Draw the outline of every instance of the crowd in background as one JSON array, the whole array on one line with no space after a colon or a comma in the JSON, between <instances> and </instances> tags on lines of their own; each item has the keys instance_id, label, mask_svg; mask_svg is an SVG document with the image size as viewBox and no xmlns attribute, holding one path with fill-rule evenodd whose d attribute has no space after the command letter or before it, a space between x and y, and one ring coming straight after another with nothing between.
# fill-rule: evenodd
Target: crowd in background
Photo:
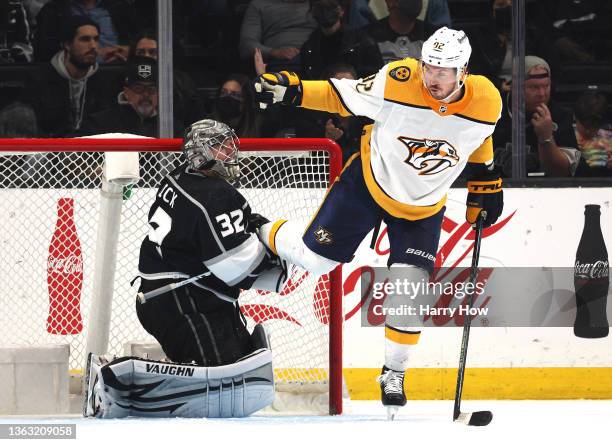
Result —
<instances>
[{"instance_id":1,"label":"crowd in background","mask_svg":"<svg viewBox=\"0 0 612 445\"><path fill-rule=\"evenodd\" d=\"M466 31L473 49L469 73L487 76L501 92L505 107L493 137L496 161L506 177L512 176L512 0L173 0L173 73L174 135L180 137L188 124L208 116L231 125L240 137L327 137L339 143L345 157L358 150L362 127L369 122L365 119L299 109L272 108L264 113L253 106L250 79L265 71L293 70L304 79L359 78L373 73L392 60L419 56L423 41L442 25ZM0 3L0 137L68 137L113 132L158 137L158 91L156 2L149 0L6 0ZM607 100L612 92L612 38L606 30L612 16L612 2L601 0L526 0L526 24L525 100L527 147L527 170L529 174L556 177L612 176L612 118Z\"/></svg>"}]
</instances>

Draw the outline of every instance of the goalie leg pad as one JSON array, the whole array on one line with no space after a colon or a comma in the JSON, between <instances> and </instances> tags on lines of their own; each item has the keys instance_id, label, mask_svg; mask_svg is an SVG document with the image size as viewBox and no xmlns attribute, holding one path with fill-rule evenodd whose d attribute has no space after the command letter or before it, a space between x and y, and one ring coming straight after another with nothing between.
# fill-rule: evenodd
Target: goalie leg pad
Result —
<instances>
[{"instance_id":1,"label":"goalie leg pad","mask_svg":"<svg viewBox=\"0 0 612 445\"><path fill-rule=\"evenodd\" d=\"M184 417L193 418L216 417L245 417L271 404L274 398L274 385L271 350L267 349L260 349L233 364L215 367L209 367L148 360L132 357L125 357L109 363L96 370L97 384L95 392L100 398L99 409L90 411L90 415L102 418L112 418L132 416L147 417ZM87 400L92 400L88 390Z\"/></svg>"}]
</instances>

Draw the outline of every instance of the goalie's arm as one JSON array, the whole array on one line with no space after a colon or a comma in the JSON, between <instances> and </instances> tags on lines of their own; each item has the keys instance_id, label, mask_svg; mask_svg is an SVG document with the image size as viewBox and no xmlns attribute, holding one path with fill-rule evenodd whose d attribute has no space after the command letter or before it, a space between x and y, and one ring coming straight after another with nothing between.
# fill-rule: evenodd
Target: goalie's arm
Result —
<instances>
[{"instance_id":1,"label":"goalie's arm","mask_svg":"<svg viewBox=\"0 0 612 445\"><path fill-rule=\"evenodd\" d=\"M214 216L198 219L198 242L200 246L201 260L206 269L213 275L203 280L214 288L260 289L262 290L279 291L286 278L286 269L277 257L267 250L254 233L256 224L258 220L268 221L259 215L252 213L249 204L241 194L235 191L224 199L227 205Z\"/></svg>"}]
</instances>

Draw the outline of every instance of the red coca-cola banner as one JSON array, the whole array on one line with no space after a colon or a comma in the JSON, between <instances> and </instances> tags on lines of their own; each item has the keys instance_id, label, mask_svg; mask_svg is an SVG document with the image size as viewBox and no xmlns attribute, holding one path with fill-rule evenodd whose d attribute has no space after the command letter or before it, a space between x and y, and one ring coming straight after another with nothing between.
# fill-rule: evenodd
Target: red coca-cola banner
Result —
<instances>
[{"instance_id":1,"label":"red coca-cola banner","mask_svg":"<svg viewBox=\"0 0 612 445\"><path fill-rule=\"evenodd\" d=\"M49 310L47 320L47 331L52 334L63 335L72 335L82 333L83 327L80 304L83 280L83 260L80 242L74 217L74 198L60 198L57 203L58 215L54 232L50 244L47 265L47 280L49 299Z\"/></svg>"}]
</instances>

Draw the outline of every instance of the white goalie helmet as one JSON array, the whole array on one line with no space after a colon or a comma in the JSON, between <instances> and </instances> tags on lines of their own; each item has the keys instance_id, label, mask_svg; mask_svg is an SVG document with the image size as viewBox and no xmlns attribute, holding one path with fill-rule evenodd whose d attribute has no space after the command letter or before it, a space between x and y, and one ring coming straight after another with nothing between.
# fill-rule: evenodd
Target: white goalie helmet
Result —
<instances>
[{"instance_id":1,"label":"white goalie helmet","mask_svg":"<svg viewBox=\"0 0 612 445\"><path fill-rule=\"evenodd\" d=\"M182 148L183 152L190 167L195 170L212 170L228 181L233 182L237 180L239 176L238 154L239 140L233 129L224 123L209 119L196 121L186 130Z\"/></svg>"},{"instance_id":2,"label":"white goalie helmet","mask_svg":"<svg viewBox=\"0 0 612 445\"><path fill-rule=\"evenodd\" d=\"M421 65L426 64L438 67L449 68L455 68L457 77L457 90L462 87L467 73L467 69L472 50L467 36L464 31L450 29L446 27L442 27L424 42L421 55Z\"/></svg>"}]
</instances>

